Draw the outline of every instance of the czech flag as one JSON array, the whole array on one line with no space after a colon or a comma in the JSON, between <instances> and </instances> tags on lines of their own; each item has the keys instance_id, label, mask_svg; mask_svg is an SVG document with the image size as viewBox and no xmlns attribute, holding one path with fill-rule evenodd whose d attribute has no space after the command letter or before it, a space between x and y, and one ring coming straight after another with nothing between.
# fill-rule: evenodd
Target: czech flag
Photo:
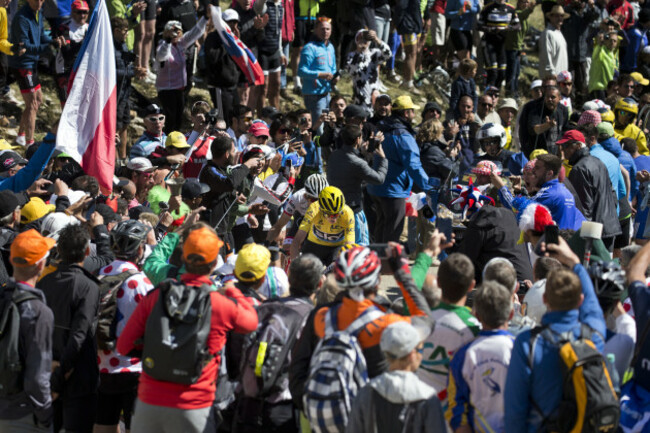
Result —
<instances>
[{"instance_id":1,"label":"czech flag","mask_svg":"<svg viewBox=\"0 0 650 433\"><path fill-rule=\"evenodd\" d=\"M68 83L68 97L62 113L58 129L56 148L72 156L82 167L87 174L97 178L103 193L107 194L112 190L115 160L116 111L117 105L115 58L112 33L106 0L98 0L93 11L85 38L72 70Z\"/></svg>"},{"instance_id":2,"label":"czech flag","mask_svg":"<svg viewBox=\"0 0 650 433\"><path fill-rule=\"evenodd\" d=\"M218 33L228 53L243 72L248 81L252 85L264 85L264 76L263 71L256 58L247 46L236 36L232 32L227 23L223 21L221 7L210 6L212 19L215 29Z\"/></svg>"}]
</instances>

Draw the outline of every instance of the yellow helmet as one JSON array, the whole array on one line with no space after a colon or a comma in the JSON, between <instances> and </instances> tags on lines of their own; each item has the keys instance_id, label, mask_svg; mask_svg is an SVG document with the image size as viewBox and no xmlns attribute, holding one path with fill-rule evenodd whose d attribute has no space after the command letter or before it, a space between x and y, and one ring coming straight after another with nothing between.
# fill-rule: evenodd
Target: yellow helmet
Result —
<instances>
[{"instance_id":1,"label":"yellow helmet","mask_svg":"<svg viewBox=\"0 0 650 433\"><path fill-rule=\"evenodd\" d=\"M623 98L619 99L615 106L615 111L621 110L626 112L633 113L635 117L638 113L638 106L637 102L630 98Z\"/></svg>"},{"instance_id":2,"label":"yellow helmet","mask_svg":"<svg viewBox=\"0 0 650 433\"><path fill-rule=\"evenodd\" d=\"M321 211L331 214L336 214L340 212L343 208L345 204L345 200L344 196L342 192L338 187L328 186L321 191L318 199Z\"/></svg>"},{"instance_id":3,"label":"yellow helmet","mask_svg":"<svg viewBox=\"0 0 650 433\"><path fill-rule=\"evenodd\" d=\"M609 110L608 110L603 113L601 113L601 118L602 122L608 122L613 124L615 120L615 117L613 111Z\"/></svg>"}]
</instances>

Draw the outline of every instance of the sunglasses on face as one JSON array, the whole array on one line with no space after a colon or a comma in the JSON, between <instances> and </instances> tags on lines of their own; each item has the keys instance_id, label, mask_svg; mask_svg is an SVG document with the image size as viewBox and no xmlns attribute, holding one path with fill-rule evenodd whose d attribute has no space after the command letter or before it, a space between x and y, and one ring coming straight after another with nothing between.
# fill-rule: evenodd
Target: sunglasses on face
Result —
<instances>
[{"instance_id":1,"label":"sunglasses on face","mask_svg":"<svg viewBox=\"0 0 650 433\"><path fill-rule=\"evenodd\" d=\"M251 116L244 116L246 117L241 117L240 119L245 121L248 122L253 120L253 117Z\"/></svg>"},{"instance_id":2,"label":"sunglasses on face","mask_svg":"<svg viewBox=\"0 0 650 433\"><path fill-rule=\"evenodd\" d=\"M636 86L633 84L629 85L624 85L623 88L633 89Z\"/></svg>"},{"instance_id":3,"label":"sunglasses on face","mask_svg":"<svg viewBox=\"0 0 650 433\"><path fill-rule=\"evenodd\" d=\"M264 135L260 136L257 136L254 138L265 141L268 140L269 137Z\"/></svg>"},{"instance_id":4,"label":"sunglasses on face","mask_svg":"<svg viewBox=\"0 0 650 433\"><path fill-rule=\"evenodd\" d=\"M154 116L148 117L147 120L151 122L161 122L165 120L165 116L163 115L161 115L156 117Z\"/></svg>"},{"instance_id":5,"label":"sunglasses on face","mask_svg":"<svg viewBox=\"0 0 650 433\"><path fill-rule=\"evenodd\" d=\"M574 85L573 84L572 82L564 82L560 83L560 85L569 87L570 86Z\"/></svg>"},{"instance_id":6,"label":"sunglasses on face","mask_svg":"<svg viewBox=\"0 0 650 433\"><path fill-rule=\"evenodd\" d=\"M278 132L280 134L287 134L291 133L291 130L289 129L281 128L283 129L279 129Z\"/></svg>"},{"instance_id":7,"label":"sunglasses on face","mask_svg":"<svg viewBox=\"0 0 650 433\"><path fill-rule=\"evenodd\" d=\"M75 14L82 15L88 15L89 12L87 11L74 11Z\"/></svg>"}]
</instances>

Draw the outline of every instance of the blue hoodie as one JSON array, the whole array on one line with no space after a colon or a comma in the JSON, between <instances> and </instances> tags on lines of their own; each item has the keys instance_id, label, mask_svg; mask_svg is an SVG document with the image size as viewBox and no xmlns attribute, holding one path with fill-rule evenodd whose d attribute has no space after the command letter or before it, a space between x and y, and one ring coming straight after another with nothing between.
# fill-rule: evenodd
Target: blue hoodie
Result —
<instances>
[{"instance_id":1,"label":"blue hoodie","mask_svg":"<svg viewBox=\"0 0 650 433\"><path fill-rule=\"evenodd\" d=\"M407 198L410 194L412 186L414 181L422 190L426 191L430 189L428 176L422 167L419 149L414 137L414 131L404 118L393 115L380 123L379 127L385 135L383 147L388 163L388 170L383 185L368 185L368 191L373 195L381 197L400 198Z\"/></svg>"},{"instance_id":2,"label":"blue hoodie","mask_svg":"<svg viewBox=\"0 0 650 433\"><path fill-rule=\"evenodd\" d=\"M599 143L604 148L618 158L620 164L628 171L631 183L630 200L637 195L639 183L636 179L637 168L634 162L634 158L627 151L623 150L619 141L615 137L611 137Z\"/></svg>"},{"instance_id":3,"label":"blue hoodie","mask_svg":"<svg viewBox=\"0 0 650 433\"><path fill-rule=\"evenodd\" d=\"M539 430L542 418L531 402L531 398L543 412L543 416L552 416L558 407L561 399L563 378L560 367L560 360L557 347L542 337L538 338L535 346L532 372L529 366L531 331L524 331L517 338L514 345L506 381L504 398L505 408L505 431L509 433L535 432ZM581 264L576 264L573 269L580 279L584 300L577 310L547 312L542 318L542 325L549 325L550 329L556 333L571 332L578 338L582 322L595 330L591 338L597 349L602 353L604 346L603 336L606 332L606 326L603 314L588 273Z\"/></svg>"},{"instance_id":4,"label":"blue hoodie","mask_svg":"<svg viewBox=\"0 0 650 433\"><path fill-rule=\"evenodd\" d=\"M40 175L48 164L56 145L56 140L54 135L48 133L43 141L29 161L26 166L21 169L13 176L0 180L0 190L10 190L16 193L27 190Z\"/></svg>"},{"instance_id":5,"label":"blue hoodie","mask_svg":"<svg viewBox=\"0 0 650 433\"><path fill-rule=\"evenodd\" d=\"M337 72L335 51L334 46L331 42L326 43L316 39L314 39L305 45L300 54L300 59L298 69L298 73L303 82L302 91L304 95L323 95L329 93L331 89L331 85L330 81L318 78L319 73L326 72L334 74Z\"/></svg>"}]
</instances>

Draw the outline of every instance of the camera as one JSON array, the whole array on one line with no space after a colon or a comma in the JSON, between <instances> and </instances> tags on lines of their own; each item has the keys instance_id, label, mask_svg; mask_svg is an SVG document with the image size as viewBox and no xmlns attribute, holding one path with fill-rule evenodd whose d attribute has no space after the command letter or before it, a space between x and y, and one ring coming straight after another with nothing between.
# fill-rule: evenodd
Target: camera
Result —
<instances>
[{"instance_id":1,"label":"camera","mask_svg":"<svg viewBox=\"0 0 650 433\"><path fill-rule=\"evenodd\" d=\"M208 112L206 116L206 119L209 126L214 126L217 122L219 113L217 108L214 108Z\"/></svg>"},{"instance_id":2,"label":"camera","mask_svg":"<svg viewBox=\"0 0 650 433\"><path fill-rule=\"evenodd\" d=\"M365 31L362 35L362 36L365 41L369 41L369 42L373 40L372 36L371 36L369 31Z\"/></svg>"},{"instance_id":3,"label":"camera","mask_svg":"<svg viewBox=\"0 0 650 433\"><path fill-rule=\"evenodd\" d=\"M368 152L371 153L375 152L379 144L377 140L374 138L370 138L368 142Z\"/></svg>"}]
</instances>

